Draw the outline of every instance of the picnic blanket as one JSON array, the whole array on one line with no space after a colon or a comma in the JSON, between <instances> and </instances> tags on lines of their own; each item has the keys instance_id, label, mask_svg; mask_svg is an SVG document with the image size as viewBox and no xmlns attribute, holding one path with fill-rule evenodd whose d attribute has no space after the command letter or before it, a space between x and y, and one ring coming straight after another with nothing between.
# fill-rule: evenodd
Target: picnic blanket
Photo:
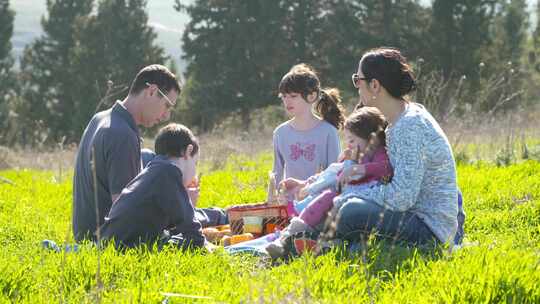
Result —
<instances>
[{"instance_id":1,"label":"picnic blanket","mask_svg":"<svg viewBox=\"0 0 540 304\"><path fill-rule=\"evenodd\" d=\"M259 237L259 238L244 242L224 247L225 251L231 254L251 254L256 256L265 257L269 256L265 248L268 244L280 237L281 231L275 231L275 232Z\"/></svg>"}]
</instances>

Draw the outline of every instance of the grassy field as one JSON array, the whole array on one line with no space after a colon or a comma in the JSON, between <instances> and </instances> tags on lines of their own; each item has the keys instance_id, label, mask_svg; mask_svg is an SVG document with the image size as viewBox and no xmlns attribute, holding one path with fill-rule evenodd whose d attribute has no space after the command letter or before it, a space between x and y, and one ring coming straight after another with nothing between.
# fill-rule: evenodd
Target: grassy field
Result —
<instances>
[{"instance_id":1,"label":"grassy field","mask_svg":"<svg viewBox=\"0 0 540 304\"><path fill-rule=\"evenodd\" d=\"M464 195L466 213L466 241L471 244L451 254L444 252L433 253L382 242L371 242L366 256L349 256L335 252L316 258L304 256L288 264L272 267L252 257L228 255L221 250L213 254L185 253L174 251L151 252L136 250L120 253L108 248L100 252L88 244L84 245L79 253L55 253L41 249L40 242L44 239L73 242L70 231L71 205L71 176L54 171L1 171L0 176L15 184L0 182L0 302L58 302L81 303L89 302L118 303L216 303L262 302L279 303L450 303L481 302L540 303L540 178L540 162L528 161L506 167L480 163L459 166L459 183ZM201 206L226 206L233 204L262 201L265 197L265 181L271 166L271 154L262 154L254 158L240 157L229 160L222 170L213 171L203 164ZM96 276L99 256L99 285Z\"/></svg>"}]
</instances>

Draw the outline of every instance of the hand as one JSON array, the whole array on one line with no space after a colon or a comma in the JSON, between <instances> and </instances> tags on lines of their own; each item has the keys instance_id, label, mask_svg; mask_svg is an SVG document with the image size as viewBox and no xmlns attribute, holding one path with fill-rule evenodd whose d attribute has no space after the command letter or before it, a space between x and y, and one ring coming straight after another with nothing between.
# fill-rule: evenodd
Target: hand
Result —
<instances>
[{"instance_id":1,"label":"hand","mask_svg":"<svg viewBox=\"0 0 540 304\"><path fill-rule=\"evenodd\" d=\"M315 174L309 177L305 182L305 186L308 186L306 185L311 184L316 181L318 177L321 173L316 173L318 174Z\"/></svg>"},{"instance_id":2,"label":"hand","mask_svg":"<svg viewBox=\"0 0 540 304\"><path fill-rule=\"evenodd\" d=\"M220 233L220 231L213 227L202 228L202 232L206 239L207 240L210 242L214 242L219 239L220 239L223 234Z\"/></svg>"},{"instance_id":3,"label":"hand","mask_svg":"<svg viewBox=\"0 0 540 304\"><path fill-rule=\"evenodd\" d=\"M213 244L213 243L206 241L205 242L204 247L209 253L213 253L218 247L218 246Z\"/></svg>"},{"instance_id":4,"label":"hand","mask_svg":"<svg viewBox=\"0 0 540 304\"><path fill-rule=\"evenodd\" d=\"M288 192L295 189L298 189L305 186L308 183L305 181L293 178L288 178L280 182L280 188L282 187Z\"/></svg>"},{"instance_id":5,"label":"hand","mask_svg":"<svg viewBox=\"0 0 540 304\"><path fill-rule=\"evenodd\" d=\"M296 195L296 199L299 201L302 200L309 195L308 188L309 187L305 186L301 188Z\"/></svg>"},{"instance_id":6,"label":"hand","mask_svg":"<svg viewBox=\"0 0 540 304\"><path fill-rule=\"evenodd\" d=\"M300 180L292 178L290 178L283 180L280 184L280 189L284 189L278 193L278 201L279 201L284 204L285 203L289 200L293 198L298 198L299 191L304 188L308 185L308 181Z\"/></svg>"},{"instance_id":7,"label":"hand","mask_svg":"<svg viewBox=\"0 0 540 304\"><path fill-rule=\"evenodd\" d=\"M352 179L353 177L357 178L360 176L364 176L365 174L365 166L360 164L361 165L354 165L344 169L340 175L338 177L338 184L344 185L345 184L349 183Z\"/></svg>"},{"instance_id":8,"label":"hand","mask_svg":"<svg viewBox=\"0 0 540 304\"><path fill-rule=\"evenodd\" d=\"M197 187L189 187L186 189L192 205L195 208L197 204L199 198L200 192L200 187L196 186Z\"/></svg>"},{"instance_id":9,"label":"hand","mask_svg":"<svg viewBox=\"0 0 540 304\"><path fill-rule=\"evenodd\" d=\"M347 148L346 147L341 153L338 158L338 161L341 162L348 159L353 159L353 149Z\"/></svg>"}]
</instances>

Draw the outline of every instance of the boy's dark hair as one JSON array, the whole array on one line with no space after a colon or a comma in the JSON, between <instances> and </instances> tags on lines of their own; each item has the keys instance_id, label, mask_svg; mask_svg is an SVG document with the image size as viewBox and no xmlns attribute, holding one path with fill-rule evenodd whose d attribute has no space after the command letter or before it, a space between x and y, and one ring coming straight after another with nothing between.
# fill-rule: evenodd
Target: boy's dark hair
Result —
<instances>
[{"instance_id":1,"label":"boy's dark hair","mask_svg":"<svg viewBox=\"0 0 540 304\"><path fill-rule=\"evenodd\" d=\"M348 130L355 135L369 142L372 138L376 137L382 146L386 146L386 141L385 130L387 126L387 122L384 116L376 107L365 107L358 108L346 119L344 128Z\"/></svg>"},{"instance_id":2,"label":"boy's dark hair","mask_svg":"<svg viewBox=\"0 0 540 304\"><path fill-rule=\"evenodd\" d=\"M281 94L292 93L297 93L307 100L307 96L313 92L317 92L317 103L315 107L316 111L323 119L331 124L338 129L342 127L345 119L343 107L341 105L341 97L338 88L321 89L320 81L316 72L313 68L306 64L301 63L294 66L291 69L282 79L279 85L279 91Z\"/></svg>"},{"instance_id":3,"label":"boy's dark hair","mask_svg":"<svg viewBox=\"0 0 540 304\"><path fill-rule=\"evenodd\" d=\"M392 96L399 99L404 99L404 97L416 89L416 80L411 68L406 59L399 50L392 48L377 48L371 50L364 54L360 62L360 67L364 77L370 80L373 79L377 79L388 92Z\"/></svg>"},{"instance_id":4,"label":"boy's dark hair","mask_svg":"<svg viewBox=\"0 0 540 304\"><path fill-rule=\"evenodd\" d=\"M190 156L193 156L198 153L199 147L198 141L189 128L181 124L174 123L170 123L159 130L155 138L155 153L159 155L164 155L170 157L183 157L189 144L193 145L193 150Z\"/></svg>"},{"instance_id":5,"label":"boy's dark hair","mask_svg":"<svg viewBox=\"0 0 540 304\"><path fill-rule=\"evenodd\" d=\"M172 90L174 90L180 94L181 92L181 88L179 83L175 75L166 67L162 65L154 64L145 67L139 71L132 83L129 91L129 95L135 95L139 93L147 87L147 83L156 85L164 94L168 94Z\"/></svg>"}]
</instances>

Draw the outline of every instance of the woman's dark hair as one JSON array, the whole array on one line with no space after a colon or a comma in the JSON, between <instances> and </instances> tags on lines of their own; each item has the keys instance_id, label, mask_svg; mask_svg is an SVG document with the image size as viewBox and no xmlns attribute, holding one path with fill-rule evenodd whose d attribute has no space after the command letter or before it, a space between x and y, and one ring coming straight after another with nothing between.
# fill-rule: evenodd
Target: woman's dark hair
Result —
<instances>
[{"instance_id":1,"label":"woman's dark hair","mask_svg":"<svg viewBox=\"0 0 540 304\"><path fill-rule=\"evenodd\" d=\"M364 106L355 110L346 120L344 128L348 130L355 135L370 142L372 138L377 138L381 146L386 146L386 141L385 130L387 126L387 122L384 116L377 108Z\"/></svg>"},{"instance_id":2,"label":"woman's dark hair","mask_svg":"<svg viewBox=\"0 0 540 304\"><path fill-rule=\"evenodd\" d=\"M193 156L198 153L199 147L198 141L189 128L183 125L175 123L170 123L159 130L155 138L155 142L154 146L156 154L161 155L165 155L169 157L183 157L189 144L193 145L193 150L190 156Z\"/></svg>"},{"instance_id":3,"label":"woman's dark hair","mask_svg":"<svg viewBox=\"0 0 540 304\"><path fill-rule=\"evenodd\" d=\"M408 64L406 59L399 50L391 48L376 48L365 53L360 61L360 68L365 77L369 80L373 79L377 79L388 92L392 96L399 99L405 99L404 97L416 89L416 80L411 68Z\"/></svg>"},{"instance_id":4,"label":"woman's dark hair","mask_svg":"<svg viewBox=\"0 0 540 304\"><path fill-rule=\"evenodd\" d=\"M341 102L341 98L339 90L335 88L321 89L320 81L316 72L313 68L308 65L302 63L294 66L289 71L282 79L279 85L279 94L296 93L300 94L306 101L308 95L314 92L317 92L317 102L315 106L316 111L323 119L331 124L338 129L342 127L345 119L344 116L344 111Z\"/></svg>"}]
</instances>

